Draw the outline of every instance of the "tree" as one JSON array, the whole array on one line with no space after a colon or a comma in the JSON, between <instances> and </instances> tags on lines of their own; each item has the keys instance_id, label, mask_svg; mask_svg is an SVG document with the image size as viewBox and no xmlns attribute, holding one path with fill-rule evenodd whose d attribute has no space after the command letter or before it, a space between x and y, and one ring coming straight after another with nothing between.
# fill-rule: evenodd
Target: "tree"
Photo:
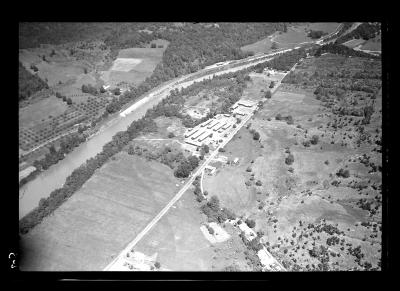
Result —
<instances>
[{"instance_id":1,"label":"tree","mask_svg":"<svg viewBox=\"0 0 400 291\"><path fill-rule=\"evenodd\" d=\"M267 90L265 94L265 98L270 99L272 96L272 94L270 90Z\"/></svg>"},{"instance_id":2,"label":"tree","mask_svg":"<svg viewBox=\"0 0 400 291\"><path fill-rule=\"evenodd\" d=\"M341 168L336 175L340 177L347 178L350 176L349 170L346 169L345 171L343 168Z\"/></svg>"},{"instance_id":3,"label":"tree","mask_svg":"<svg viewBox=\"0 0 400 291\"><path fill-rule=\"evenodd\" d=\"M120 88L116 87L118 88L115 88L113 91L114 95L120 95L121 93Z\"/></svg>"},{"instance_id":4,"label":"tree","mask_svg":"<svg viewBox=\"0 0 400 291\"><path fill-rule=\"evenodd\" d=\"M278 44L276 42L272 42L271 47L272 50L274 50L278 48Z\"/></svg>"},{"instance_id":5,"label":"tree","mask_svg":"<svg viewBox=\"0 0 400 291\"><path fill-rule=\"evenodd\" d=\"M293 154L289 154L287 158L286 156L285 162L288 166L289 165L293 164L294 160L294 158Z\"/></svg>"},{"instance_id":6,"label":"tree","mask_svg":"<svg viewBox=\"0 0 400 291\"><path fill-rule=\"evenodd\" d=\"M319 136L317 135L313 135L311 141L310 139L311 144L316 145L317 144L319 140Z\"/></svg>"},{"instance_id":7,"label":"tree","mask_svg":"<svg viewBox=\"0 0 400 291\"><path fill-rule=\"evenodd\" d=\"M100 93L105 93L106 91L103 85L102 87L101 85L100 89Z\"/></svg>"},{"instance_id":8,"label":"tree","mask_svg":"<svg viewBox=\"0 0 400 291\"><path fill-rule=\"evenodd\" d=\"M255 140L259 140L260 138L260 134L256 131L254 131L253 136L254 141Z\"/></svg>"},{"instance_id":9,"label":"tree","mask_svg":"<svg viewBox=\"0 0 400 291\"><path fill-rule=\"evenodd\" d=\"M197 168L199 164L199 160L195 155L194 157L193 155L189 157L188 160L189 163L191 167L191 171L196 168Z\"/></svg>"},{"instance_id":10,"label":"tree","mask_svg":"<svg viewBox=\"0 0 400 291\"><path fill-rule=\"evenodd\" d=\"M62 97L61 93L57 92L56 92L55 96L58 98L62 98Z\"/></svg>"},{"instance_id":11,"label":"tree","mask_svg":"<svg viewBox=\"0 0 400 291\"><path fill-rule=\"evenodd\" d=\"M88 72L87 68L84 68L84 74L87 74Z\"/></svg>"},{"instance_id":12,"label":"tree","mask_svg":"<svg viewBox=\"0 0 400 291\"><path fill-rule=\"evenodd\" d=\"M35 72L39 71L38 70L38 68L34 65L32 64L30 68Z\"/></svg>"},{"instance_id":13,"label":"tree","mask_svg":"<svg viewBox=\"0 0 400 291\"><path fill-rule=\"evenodd\" d=\"M249 228L254 228L256 224L254 220L250 219L246 219L245 223L247 224Z\"/></svg>"},{"instance_id":14,"label":"tree","mask_svg":"<svg viewBox=\"0 0 400 291\"><path fill-rule=\"evenodd\" d=\"M158 269L162 266L161 265L160 262L156 261L154 265L155 268Z\"/></svg>"},{"instance_id":15,"label":"tree","mask_svg":"<svg viewBox=\"0 0 400 291\"><path fill-rule=\"evenodd\" d=\"M152 43L151 46L151 48L156 48L156 44L154 43Z\"/></svg>"},{"instance_id":16,"label":"tree","mask_svg":"<svg viewBox=\"0 0 400 291\"><path fill-rule=\"evenodd\" d=\"M272 80L269 86L269 88L274 88L275 84L274 80L273 82Z\"/></svg>"},{"instance_id":17,"label":"tree","mask_svg":"<svg viewBox=\"0 0 400 291\"><path fill-rule=\"evenodd\" d=\"M183 160L178 166L174 172L174 175L179 178L184 178L188 177L192 169L190 164L187 160Z\"/></svg>"},{"instance_id":18,"label":"tree","mask_svg":"<svg viewBox=\"0 0 400 291\"><path fill-rule=\"evenodd\" d=\"M202 149L204 152L205 153L209 153L209 146L205 144L203 146L202 144Z\"/></svg>"},{"instance_id":19,"label":"tree","mask_svg":"<svg viewBox=\"0 0 400 291\"><path fill-rule=\"evenodd\" d=\"M281 120L282 118L281 114L279 113L278 113L275 118L277 120Z\"/></svg>"},{"instance_id":20,"label":"tree","mask_svg":"<svg viewBox=\"0 0 400 291\"><path fill-rule=\"evenodd\" d=\"M69 98L67 98L67 104L70 105L72 104L72 100L69 96Z\"/></svg>"},{"instance_id":21,"label":"tree","mask_svg":"<svg viewBox=\"0 0 400 291\"><path fill-rule=\"evenodd\" d=\"M168 138L172 138L175 137L174 133L173 132L169 132L168 134Z\"/></svg>"}]
</instances>

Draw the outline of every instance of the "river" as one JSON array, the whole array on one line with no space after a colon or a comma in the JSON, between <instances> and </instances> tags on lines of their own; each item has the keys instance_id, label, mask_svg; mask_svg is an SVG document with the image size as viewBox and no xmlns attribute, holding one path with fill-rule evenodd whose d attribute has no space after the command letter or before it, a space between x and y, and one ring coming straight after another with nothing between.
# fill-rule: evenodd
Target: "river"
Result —
<instances>
[{"instance_id":1,"label":"river","mask_svg":"<svg viewBox=\"0 0 400 291\"><path fill-rule=\"evenodd\" d=\"M178 78L174 81L170 81L150 92L145 94L144 98L138 101L125 110L126 114L118 115L102 126L99 132L71 152L62 160L37 176L37 177L20 188L19 193L19 220L36 207L38 206L40 199L48 197L52 191L62 186L68 176L88 159L102 151L103 145L112 140L112 138L118 131L125 131L132 122L143 117L147 110L151 108L165 98L172 89L186 87L190 86L194 81L198 82L214 75L218 75L236 71L268 60L264 59L253 63L227 69L220 72L210 74L183 83L182 80L207 71L209 69L204 69L192 74ZM260 56L241 60L240 62L260 58Z\"/></svg>"}]
</instances>

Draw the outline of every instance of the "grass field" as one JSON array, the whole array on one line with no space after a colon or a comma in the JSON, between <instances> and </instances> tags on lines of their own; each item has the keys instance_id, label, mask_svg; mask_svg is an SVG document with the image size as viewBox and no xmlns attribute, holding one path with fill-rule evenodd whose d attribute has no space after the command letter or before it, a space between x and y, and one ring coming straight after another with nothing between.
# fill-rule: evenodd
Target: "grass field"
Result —
<instances>
[{"instance_id":1,"label":"grass field","mask_svg":"<svg viewBox=\"0 0 400 291\"><path fill-rule=\"evenodd\" d=\"M73 271L101 270L109 263L162 208L177 191L176 180L168 167L155 162L149 162L135 156L130 156L125 153L121 153L116 156L116 160L109 162L95 173L93 177L76 193L50 216L26 235L22 236L21 245L23 252L21 263L21 270Z\"/></svg>"}]
</instances>

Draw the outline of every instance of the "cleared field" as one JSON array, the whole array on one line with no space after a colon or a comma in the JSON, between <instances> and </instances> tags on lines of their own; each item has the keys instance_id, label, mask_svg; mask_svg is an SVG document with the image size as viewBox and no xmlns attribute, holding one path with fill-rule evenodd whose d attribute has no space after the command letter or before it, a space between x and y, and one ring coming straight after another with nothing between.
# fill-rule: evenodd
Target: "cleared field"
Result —
<instances>
[{"instance_id":1,"label":"cleared field","mask_svg":"<svg viewBox=\"0 0 400 291\"><path fill-rule=\"evenodd\" d=\"M114 62L112 67L111 70L112 71L117 71L128 72L134 68L140 63L143 61L141 59L131 58L117 58Z\"/></svg>"},{"instance_id":2,"label":"cleared field","mask_svg":"<svg viewBox=\"0 0 400 291\"><path fill-rule=\"evenodd\" d=\"M366 41L362 39L355 39L348 41L342 44L350 48L354 48L358 46L363 44Z\"/></svg>"},{"instance_id":3,"label":"cleared field","mask_svg":"<svg viewBox=\"0 0 400 291\"><path fill-rule=\"evenodd\" d=\"M74 271L102 270L149 221L156 215L175 193L177 181L168 167L156 162L148 161L122 152L116 156L115 160L109 162L103 167L75 194L49 217L45 218L43 222L21 238L21 245L23 252L21 263L21 270Z\"/></svg>"},{"instance_id":4,"label":"cleared field","mask_svg":"<svg viewBox=\"0 0 400 291\"><path fill-rule=\"evenodd\" d=\"M115 86L121 82L125 82L132 85L137 86L146 79L146 77L150 76L153 71L162 58L164 52L168 45L167 41L160 40L153 42L156 44L156 48L150 48L150 46L145 48L129 48L120 50L118 55L110 70L100 72L101 78L105 83L105 84ZM164 47L158 47L162 45Z\"/></svg>"}]
</instances>

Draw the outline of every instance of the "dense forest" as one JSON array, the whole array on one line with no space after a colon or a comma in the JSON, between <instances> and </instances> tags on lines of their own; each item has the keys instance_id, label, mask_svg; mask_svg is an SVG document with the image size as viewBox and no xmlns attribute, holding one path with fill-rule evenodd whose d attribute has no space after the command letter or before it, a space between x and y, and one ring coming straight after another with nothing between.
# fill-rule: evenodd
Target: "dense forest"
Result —
<instances>
[{"instance_id":1,"label":"dense forest","mask_svg":"<svg viewBox=\"0 0 400 291\"><path fill-rule=\"evenodd\" d=\"M375 37L376 35L380 33L380 24L378 23L362 23L355 29L349 33L339 37L336 41L337 44L341 44L353 39L359 39L368 40Z\"/></svg>"},{"instance_id":2,"label":"dense forest","mask_svg":"<svg viewBox=\"0 0 400 291\"><path fill-rule=\"evenodd\" d=\"M48 87L47 83L45 82L37 76L31 73L19 62L19 101L27 99L28 97L37 92L43 89Z\"/></svg>"}]
</instances>

